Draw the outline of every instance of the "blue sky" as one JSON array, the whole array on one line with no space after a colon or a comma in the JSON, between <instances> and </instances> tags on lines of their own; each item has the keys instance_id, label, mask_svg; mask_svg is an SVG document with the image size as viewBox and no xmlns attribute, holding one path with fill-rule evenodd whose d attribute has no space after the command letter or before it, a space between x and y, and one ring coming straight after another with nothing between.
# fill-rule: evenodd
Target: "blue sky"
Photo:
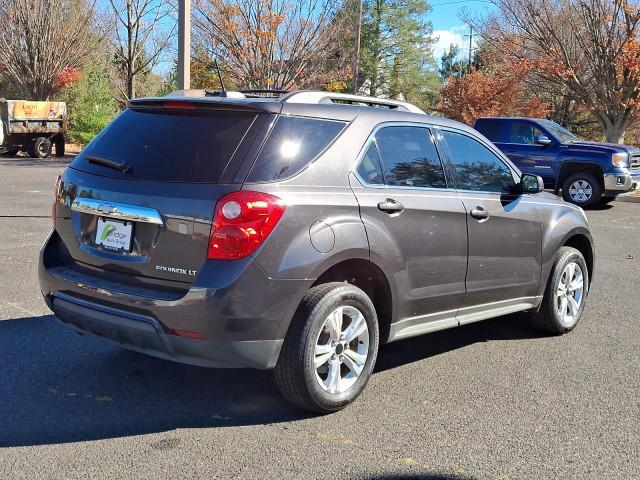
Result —
<instances>
[{"instance_id":1,"label":"blue sky","mask_svg":"<svg viewBox=\"0 0 640 480\"><path fill-rule=\"evenodd\" d=\"M469 34L469 29L459 17L463 9L469 12L473 15L484 15L492 11L495 7L491 4L482 0L469 1L451 0L431 0L432 10L430 15L430 19L433 25L434 32L433 36L438 38L435 47L434 56L438 63L443 52L448 51L450 44L454 44L460 47L461 51L461 56L468 56L468 38L463 36Z\"/></svg>"}]
</instances>

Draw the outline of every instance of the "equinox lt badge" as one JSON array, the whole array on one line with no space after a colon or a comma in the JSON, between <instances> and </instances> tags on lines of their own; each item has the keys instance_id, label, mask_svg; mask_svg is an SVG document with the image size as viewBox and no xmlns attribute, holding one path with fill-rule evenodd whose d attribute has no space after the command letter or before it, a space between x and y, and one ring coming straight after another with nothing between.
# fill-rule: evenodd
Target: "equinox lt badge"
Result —
<instances>
[{"instance_id":1,"label":"equinox lt badge","mask_svg":"<svg viewBox=\"0 0 640 480\"><path fill-rule=\"evenodd\" d=\"M195 270L181 268L164 266L162 265L156 265L155 269L159 271L167 272L172 273L176 273L184 275L195 276L197 275L197 271Z\"/></svg>"}]
</instances>

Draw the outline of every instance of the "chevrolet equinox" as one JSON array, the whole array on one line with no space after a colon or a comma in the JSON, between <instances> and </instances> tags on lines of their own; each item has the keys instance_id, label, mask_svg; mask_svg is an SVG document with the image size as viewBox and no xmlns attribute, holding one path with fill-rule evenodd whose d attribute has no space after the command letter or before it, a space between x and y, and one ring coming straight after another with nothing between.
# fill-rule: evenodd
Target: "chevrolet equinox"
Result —
<instances>
[{"instance_id":1,"label":"chevrolet equinox","mask_svg":"<svg viewBox=\"0 0 640 480\"><path fill-rule=\"evenodd\" d=\"M197 366L272 369L283 396L301 408L322 413L340 410L359 396L371 376L381 344L524 310L552 335L572 331L583 313L593 271L593 242L583 210L543 191L542 178L521 173L493 144L468 125L428 115L409 103L325 92L297 92L259 98L250 92L221 93L190 90L159 98L136 99L76 157L56 182L52 229L40 254L39 279L44 299L60 321L80 333L98 336L127 349Z\"/></svg>"}]
</instances>

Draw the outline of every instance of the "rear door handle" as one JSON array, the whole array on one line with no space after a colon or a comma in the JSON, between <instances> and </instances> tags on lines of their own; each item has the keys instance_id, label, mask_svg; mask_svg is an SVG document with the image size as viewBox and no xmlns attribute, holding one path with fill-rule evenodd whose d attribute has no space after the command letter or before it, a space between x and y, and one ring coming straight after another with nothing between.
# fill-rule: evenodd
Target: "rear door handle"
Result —
<instances>
[{"instance_id":1,"label":"rear door handle","mask_svg":"<svg viewBox=\"0 0 640 480\"><path fill-rule=\"evenodd\" d=\"M490 215L488 211L482 207L478 206L477 206L471 210L470 215L474 218L478 220L484 220L489 219Z\"/></svg>"},{"instance_id":2,"label":"rear door handle","mask_svg":"<svg viewBox=\"0 0 640 480\"><path fill-rule=\"evenodd\" d=\"M404 206L399 202L390 198L388 198L383 202L378 203L378 209L387 213L399 213L404 210Z\"/></svg>"}]
</instances>

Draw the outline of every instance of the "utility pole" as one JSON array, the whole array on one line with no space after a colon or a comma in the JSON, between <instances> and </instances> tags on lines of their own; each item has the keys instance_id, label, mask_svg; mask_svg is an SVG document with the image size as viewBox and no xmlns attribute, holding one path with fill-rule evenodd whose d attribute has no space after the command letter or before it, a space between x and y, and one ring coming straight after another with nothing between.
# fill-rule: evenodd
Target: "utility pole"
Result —
<instances>
[{"instance_id":1,"label":"utility pole","mask_svg":"<svg viewBox=\"0 0 640 480\"><path fill-rule=\"evenodd\" d=\"M467 74L471 72L472 64L472 59L473 47L472 47L474 35L473 30L473 26L470 26L470 33L469 35L465 35L465 37L468 36L469 38L469 51L468 66L468 70Z\"/></svg>"},{"instance_id":2,"label":"utility pole","mask_svg":"<svg viewBox=\"0 0 640 480\"><path fill-rule=\"evenodd\" d=\"M357 95L358 88L359 66L360 47L361 39L362 18L363 14L363 0L358 0L358 11L356 15L355 34L354 56L353 61L353 66L352 93Z\"/></svg>"},{"instance_id":3,"label":"utility pole","mask_svg":"<svg viewBox=\"0 0 640 480\"><path fill-rule=\"evenodd\" d=\"M190 89L190 42L191 8L191 0L179 0L178 19L178 75L177 82L179 90Z\"/></svg>"}]
</instances>

